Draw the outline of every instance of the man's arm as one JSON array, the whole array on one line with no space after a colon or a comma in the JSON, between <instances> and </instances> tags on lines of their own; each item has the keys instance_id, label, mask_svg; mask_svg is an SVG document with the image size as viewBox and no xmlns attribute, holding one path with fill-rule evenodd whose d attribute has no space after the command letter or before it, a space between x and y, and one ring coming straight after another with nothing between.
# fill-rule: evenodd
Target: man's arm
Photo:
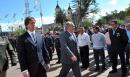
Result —
<instances>
[{"instance_id":1,"label":"man's arm","mask_svg":"<svg viewBox=\"0 0 130 77\"><path fill-rule=\"evenodd\" d=\"M45 42L44 36L42 36L43 46L42 50L43 48L43 53L44 59L47 65L48 64L50 63L49 57L49 54L46 47Z\"/></svg>"},{"instance_id":2,"label":"man's arm","mask_svg":"<svg viewBox=\"0 0 130 77\"><path fill-rule=\"evenodd\" d=\"M62 35L60 35L60 42L62 51L64 51L64 53L70 57L74 56L74 54L73 53L67 45L67 41L65 37Z\"/></svg>"},{"instance_id":3,"label":"man's arm","mask_svg":"<svg viewBox=\"0 0 130 77\"><path fill-rule=\"evenodd\" d=\"M126 47L126 46L128 42L128 36L126 30L123 29L122 32L121 36L122 34L122 41L125 47Z\"/></svg>"},{"instance_id":4,"label":"man's arm","mask_svg":"<svg viewBox=\"0 0 130 77\"><path fill-rule=\"evenodd\" d=\"M7 39L6 38L7 42L7 51L9 55L10 59L11 57L11 62L12 66L16 65L17 64L16 55L12 46L9 40Z\"/></svg>"},{"instance_id":5,"label":"man's arm","mask_svg":"<svg viewBox=\"0 0 130 77\"><path fill-rule=\"evenodd\" d=\"M27 61L25 60L27 60L26 56L27 58L25 51L26 53L25 49L24 45L25 47L24 42L22 37L19 37L17 42L17 46L16 49L18 53L18 57L21 68L21 71L27 70L28 69L27 65Z\"/></svg>"}]
</instances>

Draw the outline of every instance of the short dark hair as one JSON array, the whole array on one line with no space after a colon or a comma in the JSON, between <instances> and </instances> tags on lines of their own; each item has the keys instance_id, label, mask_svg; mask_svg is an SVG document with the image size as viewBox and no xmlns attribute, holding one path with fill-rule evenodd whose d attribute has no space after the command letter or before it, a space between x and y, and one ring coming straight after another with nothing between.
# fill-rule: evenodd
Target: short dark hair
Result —
<instances>
[{"instance_id":1,"label":"short dark hair","mask_svg":"<svg viewBox=\"0 0 130 77\"><path fill-rule=\"evenodd\" d=\"M117 20L113 20L110 22L115 22L113 23L117 24Z\"/></svg>"},{"instance_id":2,"label":"short dark hair","mask_svg":"<svg viewBox=\"0 0 130 77\"><path fill-rule=\"evenodd\" d=\"M94 26L93 28L99 31L100 31L100 30L99 26Z\"/></svg>"},{"instance_id":3,"label":"short dark hair","mask_svg":"<svg viewBox=\"0 0 130 77\"><path fill-rule=\"evenodd\" d=\"M35 20L35 18L30 16L29 16L25 18L24 22L25 28L29 23L29 21L34 20Z\"/></svg>"}]
</instances>

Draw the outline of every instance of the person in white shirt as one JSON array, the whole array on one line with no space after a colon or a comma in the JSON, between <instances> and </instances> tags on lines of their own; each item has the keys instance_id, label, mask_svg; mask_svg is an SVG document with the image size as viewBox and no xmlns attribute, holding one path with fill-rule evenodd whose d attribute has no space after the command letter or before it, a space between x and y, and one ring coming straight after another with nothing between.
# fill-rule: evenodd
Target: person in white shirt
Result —
<instances>
[{"instance_id":1,"label":"person in white shirt","mask_svg":"<svg viewBox=\"0 0 130 77\"><path fill-rule=\"evenodd\" d=\"M105 35L106 45L108 53L108 59L109 57L108 62L109 64L111 61L111 42L110 38L109 31L111 28L108 28L106 31Z\"/></svg>"},{"instance_id":2,"label":"person in white shirt","mask_svg":"<svg viewBox=\"0 0 130 77\"><path fill-rule=\"evenodd\" d=\"M102 66L102 70L103 72L106 68L105 67L105 56L104 52L105 42L105 37L103 33L99 32L99 30L100 30L98 26L94 26L93 28L94 34L92 36L93 49L94 53L94 57L96 65L95 71L99 71L100 70L99 63L99 57L101 57L100 60L101 58Z\"/></svg>"},{"instance_id":3,"label":"person in white shirt","mask_svg":"<svg viewBox=\"0 0 130 77\"><path fill-rule=\"evenodd\" d=\"M78 41L78 45L80 50L80 54L82 65L81 69L82 68L83 68L87 69L89 65L89 50L90 38L88 34L84 32L86 31L85 30L84 27L80 27L79 30Z\"/></svg>"}]
</instances>

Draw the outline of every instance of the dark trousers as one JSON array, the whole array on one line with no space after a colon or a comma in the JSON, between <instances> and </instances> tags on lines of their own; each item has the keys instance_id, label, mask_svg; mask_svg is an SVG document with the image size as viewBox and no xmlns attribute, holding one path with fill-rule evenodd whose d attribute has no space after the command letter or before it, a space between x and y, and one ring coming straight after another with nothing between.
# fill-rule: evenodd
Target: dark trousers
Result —
<instances>
[{"instance_id":1,"label":"dark trousers","mask_svg":"<svg viewBox=\"0 0 130 77\"><path fill-rule=\"evenodd\" d=\"M56 48L56 50L58 58L58 62L60 62L61 54L61 52L60 48Z\"/></svg>"},{"instance_id":2,"label":"dark trousers","mask_svg":"<svg viewBox=\"0 0 130 77\"><path fill-rule=\"evenodd\" d=\"M128 43L125 50L126 62L128 64L129 64L129 60L130 48L130 43Z\"/></svg>"},{"instance_id":3,"label":"dark trousers","mask_svg":"<svg viewBox=\"0 0 130 77\"><path fill-rule=\"evenodd\" d=\"M4 72L0 72L0 77L6 77L6 71L2 71Z\"/></svg>"},{"instance_id":4,"label":"dark trousers","mask_svg":"<svg viewBox=\"0 0 130 77\"><path fill-rule=\"evenodd\" d=\"M110 61L111 61L111 45L107 45L108 56Z\"/></svg>"},{"instance_id":5,"label":"dark trousers","mask_svg":"<svg viewBox=\"0 0 130 77\"><path fill-rule=\"evenodd\" d=\"M52 60L52 49L48 48L47 49L49 54L50 60Z\"/></svg>"},{"instance_id":6,"label":"dark trousers","mask_svg":"<svg viewBox=\"0 0 130 77\"><path fill-rule=\"evenodd\" d=\"M72 68L73 73L75 77L81 77L81 73L79 65L79 63L77 62L73 64L62 64L62 68L60 72L59 77L67 77L67 73L68 74L70 69Z\"/></svg>"},{"instance_id":7,"label":"dark trousers","mask_svg":"<svg viewBox=\"0 0 130 77\"><path fill-rule=\"evenodd\" d=\"M43 66L41 65L43 64L38 64L38 66L32 68L34 69L30 70L30 77L47 77L46 71L45 70ZM35 74L34 75L34 73L35 73Z\"/></svg>"},{"instance_id":8,"label":"dark trousers","mask_svg":"<svg viewBox=\"0 0 130 77\"><path fill-rule=\"evenodd\" d=\"M97 69L98 67L99 69L99 57L100 57L102 64L102 68L105 68L105 58L104 49L93 49L94 51L94 57Z\"/></svg>"},{"instance_id":9,"label":"dark trousers","mask_svg":"<svg viewBox=\"0 0 130 77\"><path fill-rule=\"evenodd\" d=\"M117 65L118 63L117 59L118 61L118 55L119 55L121 62L121 66L122 72L126 72L127 71L125 59L125 55L124 51L119 50L121 51L116 51L112 50L111 54L112 60L112 68L113 70L117 70Z\"/></svg>"},{"instance_id":10,"label":"dark trousers","mask_svg":"<svg viewBox=\"0 0 130 77\"><path fill-rule=\"evenodd\" d=\"M89 65L89 48L87 44L86 46L80 47L80 55L83 68L84 67L88 67Z\"/></svg>"}]
</instances>

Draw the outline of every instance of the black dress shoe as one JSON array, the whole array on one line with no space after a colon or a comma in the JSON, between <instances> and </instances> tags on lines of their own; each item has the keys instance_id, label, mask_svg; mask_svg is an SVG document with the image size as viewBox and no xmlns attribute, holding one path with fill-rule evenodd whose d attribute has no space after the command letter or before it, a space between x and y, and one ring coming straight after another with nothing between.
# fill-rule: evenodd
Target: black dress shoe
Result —
<instances>
[{"instance_id":1,"label":"black dress shoe","mask_svg":"<svg viewBox=\"0 0 130 77\"><path fill-rule=\"evenodd\" d=\"M104 66L101 70L102 72L106 70L107 70Z\"/></svg>"},{"instance_id":2,"label":"black dress shoe","mask_svg":"<svg viewBox=\"0 0 130 77\"><path fill-rule=\"evenodd\" d=\"M127 73L122 73L122 77L127 77Z\"/></svg>"},{"instance_id":3,"label":"black dress shoe","mask_svg":"<svg viewBox=\"0 0 130 77\"><path fill-rule=\"evenodd\" d=\"M113 70L108 73L116 73L117 71L118 70Z\"/></svg>"},{"instance_id":4,"label":"black dress shoe","mask_svg":"<svg viewBox=\"0 0 130 77\"><path fill-rule=\"evenodd\" d=\"M60 64L60 61L57 61L56 64Z\"/></svg>"},{"instance_id":5,"label":"black dress shoe","mask_svg":"<svg viewBox=\"0 0 130 77\"><path fill-rule=\"evenodd\" d=\"M89 66L84 67L86 66L81 66L81 69L87 69L88 67Z\"/></svg>"},{"instance_id":6,"label":"black dress shoe","mask_svg":"<svg viewBox=\"0 0 130 77\"><path fill-rule=\"evenodd\" d=\"M99 71L101 69L99 68L95 68L94 72L95 71Z\"/></svg>"}]
</instances>

